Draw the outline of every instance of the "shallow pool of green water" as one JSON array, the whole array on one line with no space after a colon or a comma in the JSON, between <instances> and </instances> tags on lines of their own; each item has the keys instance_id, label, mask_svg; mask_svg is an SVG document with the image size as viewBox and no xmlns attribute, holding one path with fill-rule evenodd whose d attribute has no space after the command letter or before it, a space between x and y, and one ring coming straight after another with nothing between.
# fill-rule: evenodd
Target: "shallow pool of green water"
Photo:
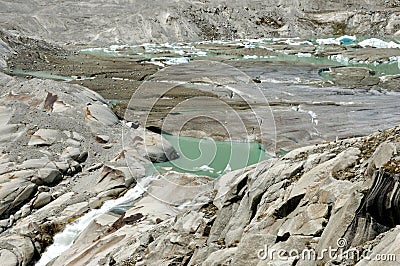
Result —
<instances>
[{"instance_id":1,"label":"shallow pool of green water","mask_svg":"<svg viewBox=\"0 0 400 266\"><path fill-rule=\"evenodd\" d=\"M178 152L180 156L179 158L171 161L160 163L155 163L149 166L147 170L149 174L156 172L162 173L171 170L182 172L208 176L216 178L223 174L233 170L239 169L259 162L268 159L268 158L261 144L257 142L218 141L208 138L203 139L188 137L179 137L171 135L163 134L164 138L168 140Z\"/></svg>"}]
</instances>

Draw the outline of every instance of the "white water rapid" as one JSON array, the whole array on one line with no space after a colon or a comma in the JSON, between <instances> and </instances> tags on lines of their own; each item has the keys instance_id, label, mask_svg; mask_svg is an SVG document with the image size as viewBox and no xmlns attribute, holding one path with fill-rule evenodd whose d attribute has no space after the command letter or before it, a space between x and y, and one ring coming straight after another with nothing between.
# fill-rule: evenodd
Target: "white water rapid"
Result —
<instances>
[{"instance_id":1,"label":"white water rapid","mask_svg":"<svg viewBox=\"0 0 400 266\"><path fill-rule=\"evenodd\" d=\"M104 203L101 208L97 209L93 209L83 216L75 221L67 225L64 230L58 233L54 237L54 241L52 245L50 245L42 255L40 259L35 265L38 266L44 266L52 260L60 255L69 248L71 247L74 241L85 228L96 218L103 214L108 212L112 209L119 206L135 200L142 196L151 181L155 179L155 177L150 176L144 178L133 188L126 192L126 194L120 198L113 200L109 200Z\"/></svg>"}]
</instances>

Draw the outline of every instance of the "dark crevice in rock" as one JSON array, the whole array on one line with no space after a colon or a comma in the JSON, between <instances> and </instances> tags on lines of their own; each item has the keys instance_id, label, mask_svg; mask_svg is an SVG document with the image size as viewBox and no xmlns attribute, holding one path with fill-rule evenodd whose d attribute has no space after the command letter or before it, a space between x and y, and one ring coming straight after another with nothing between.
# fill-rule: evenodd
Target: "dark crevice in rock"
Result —
<instances>
[{"instance_id":1,"label":"dark crevice in rock","mask_svg":"<svg viewBox=\"0 0 400 266\"><path fill-rule=\"evenodd\" d=\"M149 126L147 127L146 128L146 129L154 133L162 135L160 134L164 134L171 135L171 134L165 131L158 127L154 126Z\"/></svg>"},{"instance_id":2,"label":"dark crevice in rock","mask_svg":"<svg viewBox=\"0 0 400 266\"><path fill-rule=\"evenodd\" d=\"M234 203L240 202L242 199L246 190L245 187L246 189L248 178L248 176L247 176L241 180L238 184L236 188L236 192L235 192L234 196L225 203L225 206L230 205Z\"/></svg>"},{"instance_id":3,"label":"dark crevice in rock","mask_svg":"<svg viewBox=\"0 0 400 266\"><path fill-rule=\"evenodd\" d=\"M242 196L236 195L234 196L225 203L224 206L228 206L233 204L236 203L240 202L242 200Z\"/></svg>"},{"instance_id":4,"label":"dark crevice in rock","mask_svg":"<svg viewBox=\"0 0 400 266\"><path fill-rule=\"evenodd\" d=\"M256 195L253 200L251 206L251 215L249 220L251 221L255 216L257 212L258 206L262 199L263 193Z\"/></svg>"},{"instance_id":5,"label":"dark crevice in rock","mask_svg":"<svg viewBox=\"0 0 400 266\"><path fill-rule=\"evenodd\" d=\"M291 266L295 266L300 260L300 258L296 258L292 263Z\"/></svg>"},{"instance_id":6,"label":"dark crevice in rock","mask_svg":"<svg viewBox=\"0 0 400 266\"><path fill-rule=\"evenodd\" d=\"M322 228L314 233L314 234L311 235L314 237L321 237L322 234L327 224L328 223L323 223L323 228Z\"/></svg>"},{"instance_id":7,"label":"dark crevice in rock","mask_svg":"<svg viewBox=\"0 0 400 266\"><path fill-rule=\"evenodd\" d=\"M281 236L278 235L276 239L275 243L284 242L288 240L290 236L290 234L291 233L287 232L285 233Z\"/></svg>"},{"instance_id":8,"label":"dark crevice in rock","mask_svg":"<svg viewBox=\"0 0 400 266\"><path fill-rule=\"evenodd\" d=\"M383 170L378 170L375 174L373 183L370 190L367 194L363 202L362 207L357 213L361 213L361 216L369 214L378 222L383 225L392 228L399 224L400 224L400 184L399 175L395 174L389 173Z\"/></svg>"},{"instance_id":9,"label":"dark crevice in rock","mask_svg":"<svg viewBox=\"0 0 400 266\"><path fill-rule=\"evenodd\" d=\"M28 236L27 236L31 241L34 247L32 259L30 264L27 265L35 265L37 261L39 261L41 256L41 252L43 252L39 249L43 249L49 244L47 243L42 243L36 242L36 246L35 244L35 240L32 237Z\"/></svg>"},{"instance_id":10,"label":"dark crevice in rock","mask_svg":"<svg viewBox=\"0 0 400 266\"><path fill-rule=\"evenodd\" d=\"M132 225L140 221L144 216L143 214L139 213L134 214L128 217L125 217L125 213L107 229L105 233L107 235L112 233L118 230L122 227L126 225Z\"/></svg>"},{"instance_id":11,"label":"dark crevice in rock","mask_svg":"<svg viewBox=\"0 0 400 266\"><path fill-rule=\"evenodd\" d=\"M178 266L183 266L188 265L193 254L193 251L192 253L188 255L190 256L179 256L175 258L170 262L169 263L168 265L172 266L176 265L176 266L180 265Z\"/></svg>"},{"instance_id":12,"label":"dark crevice in rock","mask_svg":"<svg viewBox=\"0 0 400 266\"><path fill-rule=\"evenodd\" d=\"M247 174L246 177L241 180L238 184L236 189L236 193L234 194L239 195L243 195L243 194L245 190L246 185L247 185L248 178Z\"/></svg>"},{"instance_id":13,"label":"dark crevice in rock","mask_svg":"<svg viewBox=\"0 0 400 266\"><path fill-rule=\"evenodd\" d=\"M185 266L189 265L191 259L194 253L195 252L190 252L189 255L188 253L186 257L185 257L183 262L182 265Z\"/></svg>"},{"instance_id":14,"label":"dark crevice in rock","mask_svg":"<svg viewBox=\"0 0 400 266\"><path fill-rule=\"evenodd\" d=\"M278 218L279 219L286 217L297 208L303 198L304 198L305 194L301 194L291 198L278 209L275 211L274 216Z\"/></svg>"},{"instance_id":15,"label":"dark crevice in rock","mask_svg":"<svg viewBox=\"0 0 400 266\"><path fill-rule=\"evenodd\" d=\"M364 197L360 206L356 213L356 216L350 226L346 234L347 239L352 239L352 246L357 245L373 239L377 236L400 224L400 191L399 174L390 173L382 169L376 171L374 174L373 184L368 192Z\"/></svg>"},{"instance_id":16,"label":"dark crevice in rock","mask_svg":"<svg viewBox=\"0 0 400 266\"><path fill-rule=\"evenodd\" d=\"M294 170L291 174L291 175L290 179L294 181L297 181L302 175L304 171L304 164L302 164Z\"/></svg>"},{"instance_id":17,"label":"dark crevice in rock","mask_svg":"<svg viewBox=\"0 0 400 266\"><path fill-rule=\"evenodd\" d=\"M144 75L137 80L140 81L144 81L148 78L146 77L153 76L150 74L146 74Z\"/></svg>"},{"instance_id":18,"label":"dark crevice in rock","mask_svg":"<svg viewBox=\"0 0 400 266\"><path fill-rule=\"evenodd\" d=\"M16 212L20 210L21 206L22 206L27 203L33 198L36 193L38 189L37 185L32 187L25 187L23 191L17 196L17 198L21 196L25 191L28 191L29 193L25 200L24 200L17 202L14 203L14 207L12 204L4 211L2 215L0 215L0 220L3 219L9 219L11 215L15 215ZM29 192L29 189L31 189L31 192Z\"/></svg>"},{"instance_id":19,"label":"dark crevice in rock","mask_svg":"<svg viewBox=\"0 0 400 266\"><path fill-rule=\"evenodd\" d=\"M148 244L149 244L155 241L155 239L153 235L151 234L150 233L148 240Z\"/></svg>"},{"instance_id":20,"label":"dark crevice in rock","mask_svg":"<svg viewBox=\"0 0 400 266\"><path fill-rule=\"evenodd\" d=\"M211 229L215 221L215 218L214 218L210 220L206 225L203 231L203 232L202 236L207 237L210 235Z\"/></svg>"},{"instance_id":21,"label":"dark crevice in rock","mask_svg":"<svg viewBox=\"0 0 400 266\"><path fill-rule=\"evenodd\" d=\"M201 207L200 211L204 213L204 218L209 219L213 218L216 214L218 210L218 208L211 202L206 204Z\"/></svg>"},{"instance_id":22,"label":"dark crevice in rock","mask_svg":"<svg viewBox=\"0 0 400 266\"><path fill-rule=\"evenodd\" d=\"M218 209L214 204L210 203L203 205L200 210L204 214L203 218L208 219L209 219L204 228L202 236L207 237L210 235L212 226L213 226L216 219L216 214L218 210Z\"/></svg>"},{"instance_id":23,"label":"dark crevice in rock","mask_svg":"<svg viewBox=\"0 0 400 266\"><path fill-rule=\"evenodd\" d=\"M103 181L114 169L110 168L112 167L104 166L103 170L100 176L99 175L99 180L97 182L99 183Z\"/></svg>"},{"instance_id":24,"label":"dark crevice in rock","mask_svg":"<svg viewBox=\"0 0 400 266\"><path fill-rule=\"evenodd\" d=\"M390 228L383 225L377 222L374 218L368 214L364 217L356 217L352 222L349 228L346 233L344 238L350 240L347 247L360 245L365 242L376 238L380 234L389 230Z\"/></svg>"},{"instance_id":25,"label":"dark crevice in rock","mask_svg":"<svg viewBox=\"0 0 400 266\"><path fill-rule=\"evenodd\" d=\"M328 204L328 209L327 213L324 217L328 222L330 218L331 217L333 205L332 204Z\"/></svg>"}]
</instances>

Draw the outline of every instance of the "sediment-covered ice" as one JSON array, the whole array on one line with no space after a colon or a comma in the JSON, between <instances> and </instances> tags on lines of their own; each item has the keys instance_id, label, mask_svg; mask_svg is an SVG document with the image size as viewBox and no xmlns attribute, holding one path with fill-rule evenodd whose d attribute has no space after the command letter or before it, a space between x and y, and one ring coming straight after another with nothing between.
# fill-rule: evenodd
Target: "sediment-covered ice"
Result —
<instances>
[{"instance_id":1,"label":"sediment-covered ice","mask_svg":"<svg viewBox=\"0 0 400 266\"><path fill-rule=\"evenodd\" d=\"M328 38L324 39L317 39L316 41L318 45L326 45L333 44L340 45L341 43L339 39L335 38Z\"/></svg>"},{"instance_id":2,"label":"sediment-covered ice","mask_svg":"<svg viewBox=\"0 0 400 266\"><path fill-rule=\"evenodd\" d=\"M345 35L337 38L324 38L318 39L316 40L317 44L321 45L325 45L334 44L338 45L355 42L357 38L354 36Z\"/></svg>"},{"instance_id":3,"label":"sediment-covered ice","mask_svg":"<svg viewBox=\"0 0 400 266\"><path fill-rule=\"evenodd\" d=\"M396 43L393 41L387 42L377 38L371 38L363 41L359 42L359 44L361 47L365 47L384 48L399 48L400 50L400 44Z\"/></svg>"},{"instance_id":4,"label":"sediment-covered ice","mask_svg":"<svg viewBox=\"0 0 400 266\"><path fill-rule=\"evenodd\" d=\"M165 64L170 65L176 65L184 63L188 63L190 60L189 58L185 57L182 57L178 58L165 58Z\"/></svg>"}]
</instances>

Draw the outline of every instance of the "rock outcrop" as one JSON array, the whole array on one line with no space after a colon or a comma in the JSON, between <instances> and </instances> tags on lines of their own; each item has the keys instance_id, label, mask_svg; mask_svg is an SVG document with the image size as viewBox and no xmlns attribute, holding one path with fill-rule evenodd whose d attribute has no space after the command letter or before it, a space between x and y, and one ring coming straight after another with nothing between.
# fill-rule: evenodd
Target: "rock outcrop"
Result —
<instances>
[{"instance_id":1,"label":"rock outcrop","mask_svg":"<svg viewBox=\"0 0 400 266\"><path fill-rule=\"evenodd\" d=\"M7 65L6 60L11 51L8 45L0 38L0 69L5 68Z\"/></svg>"},{"instance_id":2,"label":"rock outcrop","mask_svg":"<svg viewBox=\"0 0 400 266\"><path fill-rule=\"evenodd\" d=\"M108 107L106 101L98 94L80 86L38 79L26 80L14 78L0 73L0 136L0 245L1 261L7 261L8 265L27 265L32 263L48 244L52 242L52 237L67 224L89 210L100 206L105 200L118 197L136 184L136 179L145 175L144 165L149 163L145 153L145 144L142 138L143 134L153 134L141 128L135 129L123 124ZM152 141L149 147L160 146L160 142L170 145L161 137ZM158 158L164 158L163 149L152 152ZM130 155L130 171L126 166L125 154ZM121 138L124 130L126 146L122 145ZM135 139L135 146L129 146L133 139ZM175 152L171 146L168 153Z\"/></svg>"},{"instance_id":3,"label":"rock outcrop","mask_svg":"<svg viewBox=\"0 0 400 266\"><path fill-rule=\"evenodd\" d=\"M138 200L123 215L105 214L96 219L74 243L71 249L56 259L52 265L58 265L71 263L93 265L108 263L119 265L281 265L288 263L295 265L320 265L324 263L365 265L367 258L360 255L398 254L398 239L400 220L398 209L399 199L399 173L398 150L400 146L400 127L365 137L311 146L294 150L280 158L271 159L253 166L224 175L214 182L203 180L213 185L207 200L200 204L172 205L154 199L151 191L160 186L149 184L149 194ZM173 190L165 189L163 193L172 193L176 197L186 192L184 187ZM312 255L320 256L328 248L335 249L333 253L318 259ZM359 257L339 256L347 252L359 251ZM200 195L193 194L191 203L198 202ZM299 257L304 252L312 257ZM177 175L178 180L185 176Z\"/></svg>"}]
</instances>

